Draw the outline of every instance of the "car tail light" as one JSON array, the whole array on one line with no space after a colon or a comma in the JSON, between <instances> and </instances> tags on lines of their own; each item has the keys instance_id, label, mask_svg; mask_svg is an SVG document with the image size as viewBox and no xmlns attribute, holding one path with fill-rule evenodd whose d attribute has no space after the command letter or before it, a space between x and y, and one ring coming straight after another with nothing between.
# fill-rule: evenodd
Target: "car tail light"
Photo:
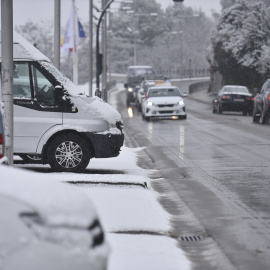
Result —
<instances>
[{"instance_id":1,"label":"car tail light","mask_svg":"<svg viewBox=\"0 0 270 270\"><path fill-rule=\"evenodd\" d=\"M252 95L251 100L254 101L254 97Z\"/></svg>"},{"instance_id":2,"label":"car tail light","mask_svg":"<svg viewBox=\"0 0 270 270\"><path fill-rule=\"evenodd\" d=\"M270 101L270 94L268 94L268 101Z\"/></svg>"},{"instance_id":3,"label":"car tail light","mask_svg":"<svg viewBox=\"0 0 270 270\"><path fill-rule=\"evenodd\" d=\"M227 99L231 99L231 96L229 96L223 95L222 98L223 100Z\"/></svg>"},{"instance_id":4,"label":"car tail light","mask_svg":"<svg viewBox=\"0 0 270 270\"><path fill-rule=\"evenodd\" d=\"M0 134L0 158L4 157L3 156L3 136L4 135Z\"/></svg>"}]
</instances>

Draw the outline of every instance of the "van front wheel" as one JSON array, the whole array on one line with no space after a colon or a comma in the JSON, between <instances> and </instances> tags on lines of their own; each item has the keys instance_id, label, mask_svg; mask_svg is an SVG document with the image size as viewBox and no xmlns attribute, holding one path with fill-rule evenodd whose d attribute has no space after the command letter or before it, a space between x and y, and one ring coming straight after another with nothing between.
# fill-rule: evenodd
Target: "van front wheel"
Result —
<instances>
[{"instance_id":1,"label":"van front wheel","mask_svg":"<svg viewBox=\"0 0 270 270\"><path fill-rule=\"evenodd\" d=\"M82 172L87 166L91 157L91 154L89 144L83 139L79 136L75 134L67 134L54 138L50 144L48 150L48 160L50 165L54 171L63 172Z\"/></svg>"}]
</instances>

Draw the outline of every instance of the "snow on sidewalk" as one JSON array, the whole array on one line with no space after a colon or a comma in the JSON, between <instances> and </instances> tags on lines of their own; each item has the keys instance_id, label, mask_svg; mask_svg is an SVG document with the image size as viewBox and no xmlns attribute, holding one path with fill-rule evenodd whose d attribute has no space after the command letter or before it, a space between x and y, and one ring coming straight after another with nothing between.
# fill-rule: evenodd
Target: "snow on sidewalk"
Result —
<instances>
[{"instance_id":1,"label":"snow on sidewalk","mask_svg":"<svg viewBox=\"0 0 270 270\"><path fill-rule=\"evenodd\" d=\"M107 239L111 247L111 254L108 267L108 270L185 270L191 269L191 264L182 250L177 247L177 241L165 235L170 231L170 226L169 222L170 216L162 207L158 202L158 193L151 188L151 180L147 176L148 171L140 168L136 165L137 159L137 152L141 149L136 149L123 147L119 157L106 159L92 159L89 164L85 173L81 174L69 173L46 173L47 181L52 181L70 183L75 183L74 188L82 191L90 198L96 207L106 234ZM16 166L24 168L28 167L33 168L38 167L47 168L47 165L35 165L28 164Z\"/></svg>"},{"instance_id":2,"label":"snow on sidewalk","mask_svg":"<svg viewBox=\"0 0 270 270\"><path fill-rule=\"evenodd\" d=\"M169 220L170 216L161 206L158 202L158 195L150 186L150 179L146 177L147 171L140 168L136 165L136 150L124 146L121 153L117 158L109 159L96 159L92 160L89 166L96 169L103 168L126 172L125 174L97 175L91 175L95 180L99 179L103 181L105 176L108 181L116 182L118 181L122 182L126 180L129 182L138 183L147 182L148 189L138 186L111 186L107 187L101 186L82 186L82 188L90 197L98 209L109 242L112 248L112 252L109 263L109 270L165 270L171 270L190 269L190 263L183 252L177 246L176 240L162 235L167 233L170 229ZM137 232L144 231L156 233L156 235L142 234L129 234L124 232ZM116 232L122 232L121 234Z\"/></svg>"}]
</instances>

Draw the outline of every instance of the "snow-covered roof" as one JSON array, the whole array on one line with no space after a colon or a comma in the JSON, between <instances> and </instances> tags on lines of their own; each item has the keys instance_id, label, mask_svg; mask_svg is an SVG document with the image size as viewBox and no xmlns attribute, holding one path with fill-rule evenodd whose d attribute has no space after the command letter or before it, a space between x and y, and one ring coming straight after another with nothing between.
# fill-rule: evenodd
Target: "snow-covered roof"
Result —
<instances>
[{"instance_id":1,"label":"snow-covered roof","mask_svg":"<svg viewBox=\"0 0 270 270\"><path fill-rule=\"evenodd\" d=\"M13 36L13 59L16 60L25 60L42 61L46 61L51 62L49 59L29 42L24 38L20 35L14 31ZM1 31L0 34L0 59L2 59L2 50Z\"/></svg>"}]
</instances>

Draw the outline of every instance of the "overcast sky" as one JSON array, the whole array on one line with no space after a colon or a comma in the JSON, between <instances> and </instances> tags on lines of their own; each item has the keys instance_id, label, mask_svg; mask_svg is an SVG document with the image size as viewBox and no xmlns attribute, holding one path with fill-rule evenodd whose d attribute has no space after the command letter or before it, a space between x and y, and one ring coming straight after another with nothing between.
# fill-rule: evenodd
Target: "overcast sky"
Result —
<instances>
[{"instance_id":1,"label":"overcast sky","mask_svg":"<svg viewBox=\"0 0 270 270\"><path fill-rule=\"evenodd\" d=\"M14 25L20 25L30 20L35 21L53 21L54 11L54 0L13 0L13 9ZM221 9L219 0L184 0L184 5L189 6L195 9L200 9L205 12L209 16L211 16L211 9L213 9L219 13ZM88 21L89 15L89 0L75 0L76 5L78 8L78 12L80 20L84 23ZM61 0L61 19L62 25L65 25L68 18L69 11L71 6L71 0ZM168 7L168 6L173 4L173 0L155 0L164 8ZM94 4L99 7L100 5L100 0L93 0ZM112 7L117 4L113 2Z\"/></svg>"}]
</instances>

